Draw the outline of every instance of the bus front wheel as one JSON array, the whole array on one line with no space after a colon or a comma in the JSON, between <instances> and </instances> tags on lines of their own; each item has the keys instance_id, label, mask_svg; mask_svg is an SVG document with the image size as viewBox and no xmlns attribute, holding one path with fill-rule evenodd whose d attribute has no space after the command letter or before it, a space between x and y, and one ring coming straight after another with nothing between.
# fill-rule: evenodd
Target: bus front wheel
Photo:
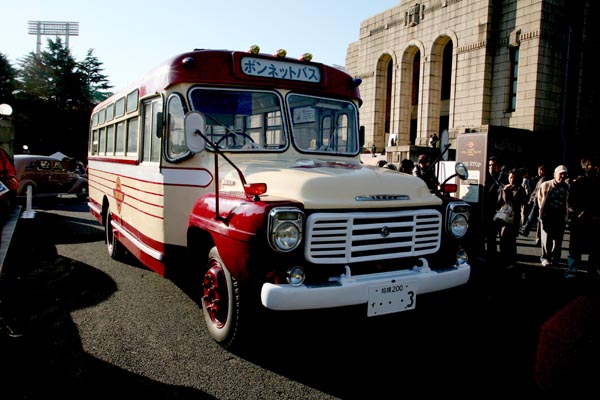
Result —
<instances>
[{"instance_id":1,"label":"bus front wheel","mask_svg":"<svg viewBox=\"0 0 600 400\"><path fill-rule=\"evenodd\" d=\"M208 263L203 277L202 286L202 308L206 324L211 337L224 348L233 348L239 341L240 311L239 290L238 284L236 280L230 273L222 261L217 248L213 247L209 254Z\"/></svg>"}]
</instances>

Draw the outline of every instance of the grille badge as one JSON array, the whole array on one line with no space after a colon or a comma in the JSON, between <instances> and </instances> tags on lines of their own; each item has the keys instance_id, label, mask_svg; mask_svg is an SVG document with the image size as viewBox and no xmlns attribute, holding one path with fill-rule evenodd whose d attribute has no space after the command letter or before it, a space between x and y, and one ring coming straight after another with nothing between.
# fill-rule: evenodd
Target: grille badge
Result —
<instances>
[{"instance_id":1,"label":"grille badge","mask_svg":"<svg viewBox=\"0 0 600 400\"><path fill-rule=\"evenodd\" d=\"M380 233L383 238L388 237L390 235L390 231L388 227L386 226L385 226L381 229Z\"/></svg>"},{"instance_id":2,"label":"grille badge","mask_svg":"<svg viewBox=\"0 0 600 400\"><path fill-rule=\"evenodd\" d=\"M360 195L355 197L355 201L384 201L405 200L410 200L410 196L402 194L380 194L378 195Z\"/></svg>"}]
</instances>

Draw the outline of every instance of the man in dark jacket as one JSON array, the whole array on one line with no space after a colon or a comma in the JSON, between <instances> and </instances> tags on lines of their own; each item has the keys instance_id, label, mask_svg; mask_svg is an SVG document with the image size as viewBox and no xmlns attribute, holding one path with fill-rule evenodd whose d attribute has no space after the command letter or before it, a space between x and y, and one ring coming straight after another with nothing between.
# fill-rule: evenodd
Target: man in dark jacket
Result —
<instances>
[{"instance_id":1,"label":"man in dark jacket","mask_svg":"<svg viewBox=\"0 0 600 400\"><path fill-rule=\"evenodd\" d=\"M581 159L582 174L572 181L569 197L570 226L570 234L569 253L567 261L568 265L568 270L565 277L570 278L575 277L581 261L582 254L589 254L588 263L588 276L593 277L598 276L598 252L600 248L600 237L598 233L600 229L600 178L597 173L597 166L592 159L585 157Z\"/></svg>"}]
</instances>

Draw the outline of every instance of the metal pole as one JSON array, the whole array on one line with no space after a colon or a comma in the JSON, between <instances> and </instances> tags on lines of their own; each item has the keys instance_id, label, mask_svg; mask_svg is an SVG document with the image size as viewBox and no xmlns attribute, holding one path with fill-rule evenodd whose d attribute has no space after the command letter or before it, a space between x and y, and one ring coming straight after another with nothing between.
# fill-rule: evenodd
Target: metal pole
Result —
<instances>
[{"instance_id":1,"label":"metal pole","mask_svg":"<svg viewBox=\"0 0 600 400\"><path fill-rule=\"evenodd\" d=\"M34 218L35 216L35 212L32 208L32 201L33 189L31 185L29 185L28 187L27 185L26 200L26 208L23 212L21 216L21 218L28 219Z\"/></svg>"}]
</instances>

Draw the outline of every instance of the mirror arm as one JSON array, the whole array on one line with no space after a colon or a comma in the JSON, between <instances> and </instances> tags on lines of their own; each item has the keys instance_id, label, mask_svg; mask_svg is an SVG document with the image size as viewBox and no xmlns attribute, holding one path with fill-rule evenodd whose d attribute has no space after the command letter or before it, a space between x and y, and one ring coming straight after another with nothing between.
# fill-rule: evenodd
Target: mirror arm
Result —
<instances>
[{"instance_id":1,"label":"mirror arm","mask_svg":"<svg viewBox=\"0 0 600 400\"><path fill-rule=\"evenodd\" d=\"M214 165L215 187L215 205L216 219L226 223L228 222L226 218L221 217L219 213L219 178L218 157L221 156L231 167L235 169L238 174L243 186L247 185L247 182L241 170L222 152L220 150L217 145L210 140L202 131L198 129L193 133L200 135L206 142L211 144L214 152Z\"/></svg>"},{"instance_id":2,"label":"mirror arm","mask_svg":"<svg viewBox=\"0 0 600 400\"><path fill-rule=\"evenodd\" d=\"M451 143L447 143L444 148L443 150L436 158L424 172L425 173L429 172L438 162L448 150L451 146Z\"/></svg>"}]
</instances>

